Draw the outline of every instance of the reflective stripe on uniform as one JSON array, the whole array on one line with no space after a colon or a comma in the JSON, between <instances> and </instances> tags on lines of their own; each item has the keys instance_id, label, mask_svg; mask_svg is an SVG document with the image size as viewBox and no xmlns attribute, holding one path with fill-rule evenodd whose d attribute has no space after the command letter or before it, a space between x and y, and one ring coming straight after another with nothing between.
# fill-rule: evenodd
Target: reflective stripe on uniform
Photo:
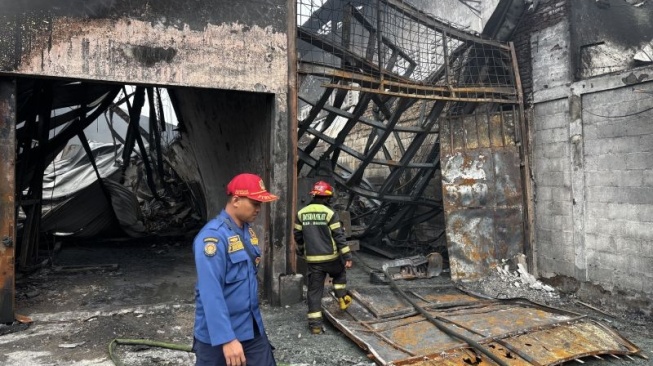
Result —
<instances>
[{"instance_id":1,"label":"reflective stripe on uniform","mask_svg":"<svg viewBox=\"0 0 653 366\"><path fill-rule=\"evenodd\" d=\"M341 225L340 222L336 222L336 223L329 225L330 229L333 230L340 228Z\"/></svg>"},{"instance_id":2,"label":"reflective stripe on uniform","mask_svg":"<svg viewBox=\"0 0 653 366\"><path fill-rule=\"evenodd\" d=\"M324 262L336 259L340 257L340 254L336 253L334 254L322 255L306 256L306 261L309 262Z\"/></svg>"},{"instance_id":3,"label":"reflective stripe on uniform","mask_svg":"<svg viewBox=\"0 0 653 366\"><path fill-rule=\"evenodd\" d=\"M340 249L340 253L345 254L350 252L351 250L349 246L346 246Z\"/></svg>"},{"instance_id":4,"label":"reflective stripe on uniform","mask_svg":"<svg viewBox=\"0 0 653 366\"><path fill-rule=\"evenodd\" d=\"M307 213L325 213L326 215L326 220L324 220L328 223L334 215L334 211L327 207L326 206L314 204L311 204L298 211L298 217L302 218L302 214Z\"/></svg>"},{"instance_id":5,"label":"reflective stripe on uniform","mask_svg":"<svg viewBox=\"0 0 653 366\"><path fill-rule=\"evenodd\" d=\"M333 284L333 288L336 290L342 289L346 289L346 284Z\"/></svg>"},{"instance_id":6,"label":"reflective stripe on uniform","mask_svg":"<svg viewBox=\"0 0 653 366\"><path fill-rule=\"evenodd\" d=\"M307 314L307 317L310 319L315 319L322 318L322 314L321 311L316 311L318 312L312 312Z\"/></svg>"},{"instance_id":7,"label":"reflective stripe on uniform","mask_svg":"<svg viewBox=\"0 0 653 366\"><path fill-rule=\"evenodd\" d=\"M294 228L298 230L302 230L303 226L302 228L302 225L298 224L294 224Z\"/></svg>"}]
</instances>

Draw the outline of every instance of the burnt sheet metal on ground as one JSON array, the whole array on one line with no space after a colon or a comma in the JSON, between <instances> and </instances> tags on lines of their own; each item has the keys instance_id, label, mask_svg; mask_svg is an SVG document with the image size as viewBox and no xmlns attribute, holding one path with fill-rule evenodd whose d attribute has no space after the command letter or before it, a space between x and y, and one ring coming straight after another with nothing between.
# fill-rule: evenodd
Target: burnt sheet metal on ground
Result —
<instances>
[{"instance_id":1,"label":"burnt sheet metal on ground","mask_svg":"<svg viewBox=\"0 0 653 366\"><path fill-rule=\"evenodd\" d=\"M447 324L451 329L476 341L509 365L555 365L585 357L607 354L618 355L630 355L640 353L639 348L611 329L595 321L578 314L536 304L524 299L498 300L481 298L464 292L452 286L401 287L404 291L433 316ZM407 302L384 286L350 289L355 302L345 311L341 311L336 300L332 298L323 298L323 309L326 317L338 328L362 348L370 352L379 365L493 365L497 364L463 342L444 333L419 313Z\"/></svg>"}]
</instances>

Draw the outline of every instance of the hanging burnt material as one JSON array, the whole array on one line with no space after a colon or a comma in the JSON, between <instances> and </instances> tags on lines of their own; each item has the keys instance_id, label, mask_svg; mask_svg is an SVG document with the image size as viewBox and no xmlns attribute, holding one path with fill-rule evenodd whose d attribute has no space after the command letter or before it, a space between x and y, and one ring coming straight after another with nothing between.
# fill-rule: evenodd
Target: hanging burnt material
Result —
<instances>
[{"instance_id":1,"label":"hanging burnt material","mask_svg":"<svg viewBox=\"0 0 653 366\"><path fill-rule=\"evenodd\" d=\"M411 247L436 246L438 251L445 252L441 240L445 226L443 218L448 206L442 205L441 166L449 157L440 157L443 123L453 117L495 111L516 106L520 101L514 78L515 72L510 47L461 30L450 24L430 16L403 2L394 0L364 1L329 0L324 2L298 0L298 42L300 79L298 120L299 156L298 169L300 176L311 176L327 162L333 172L333 181L348 194L347 209L352 211L352 223L361 222L365 228L357 234L367 244ZM418 231L422 223L429 223L428 228Z\"/></svg>"},{"instance_id":2,"label":"hanging burnt material","mask_svg":"<svg viewBox=\"0 0 653 366\"><path fill-rule=\"evenodd\" d=\"M153 88L137 87L130 94L121 86L62 80L40 80L22 79L17 83L16 102L16 204L25 216L18 221L16 245L17 264L25 269L37 263L39 246L45 232L81 238L95 235L140 237L146 233L142 218L141 208L136 196L141 187L125 187L109 179L119 180L132 161L136 164L129 178L133 178L133 171L143 167L146 197L153 197L162 209L176 210L174 214L181 225L192 210L174 204L179 200L184 201L177 187L170 188L165 178L171 174L164 161L163 139L172 136L161 133L166 130L160 93ZM108 114L106 121L113 144L87 141L85 130L91 123L106 119L100 118L103 114ZM149 105L149 125L141 126L141 113L146 101L146 91ZM126 125L115 127L112 115L117 115ZM68 144L73 137L79 137L83 150L77 148L78 143ZM118 99L122 88L125 96ZM124 104L128 112L119 107Z\"/></svg>"},{"instance_id":3,"label":"hanging burnt material","mask_svg":"<svg viewBox=\"0 0 653 366\"><path fill-rule=\"evenodd\" d=\"M22 209L26 216L21 230L17 248L18 264L24 268L35 263L40 240L43 175L46 167L51 164L55 157L65 146L70 139L77 136L108 108L119 91L119 87L66 81L21 80L17 87L16 150L16 190L18 199L16 205ZM63 110L67 112L58 113Z\"/></svg>"}]
</instances>

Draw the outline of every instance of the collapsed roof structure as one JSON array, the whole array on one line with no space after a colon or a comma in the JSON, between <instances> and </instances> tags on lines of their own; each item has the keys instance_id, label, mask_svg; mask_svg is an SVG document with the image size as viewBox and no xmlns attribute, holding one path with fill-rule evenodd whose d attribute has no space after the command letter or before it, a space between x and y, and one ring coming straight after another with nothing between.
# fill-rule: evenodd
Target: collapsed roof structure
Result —
<instances>
[{"instance_id":1,"label":"collapsed roof structure","mask_svg":"<svg viewBox=\"0 0 653 366\"><path fill-rule=\"evenodd\" d=\"M170 86L186 144L173 159L190 191L195 210L203 219L221 207L224 184L233 174L246 169L260 171L273 190L285 196L260 217L265 257L262 273L266 289L277 304L281 294L280 275L297 271L288 231L294 207L302 195L302 180L320 177L339 185L342 208L351 211L355 237L366 247L389 256L436 251L448 259L451 278L461 280L481 278L502 260L525 254L529 265L535 260L529 141L515 47L507 42L527 7L537 7L537 1L505 0L482 3L493 12L478 34L426 13L430 1L379 0L267 1L254 11L235 1L198 2L199 11L186 9L183 3L134 1L96 1L79 8L79 0L69 0L64 7L34 0L35 9L11 4L0 25L0 157L2 209L0 264L6 269L0 315L13 316L14 207L23 207L26 217L16 244L19 265L30 265L37 258L39 231L63 231L83 236L112 230L138 237L144 227L124 186L132 157L139 154L145 174L140 181L154 204L163 204L156 197L167 173L158 135L166 126L158 87ZM501 323L491 331L473 312L513 313L518 321L527 321L537 311L539 324L556 331L585 327L585 321L578 316L521 301L484 301L450 288L411 289L408 297L388 298L386 290L360 289L355 314L332 314L331 319L356 341L391 345L376 361L400 360L406 364L422 362L425 354L435 359L444 350L461 362L473 363L479 360L473 348L435 331L434 321L415 317L418 307L512 361L512 340L528 338L536 329ZM101 146L88 145L66 155L78 163L85 154L99 179L102 163L119 160L107 173L117 177L117 185L98 179L88 190L41 218L43 189L41 177L71 137L78 136L84 145L84 128L108 111L131 123L122 143L119 159L104 159ZM551 364L597 354L636 354L640 350L617 336L592 325L588 334L606 335L610 342L533 362L526 351L519 350L520 363ZM60 213L90 202L87 195L112 197L93 209L103 214L82 224L62 225ZM414 348L414 337L403 343L391 340L392 333L404 336L414 323L444 341L433 348ZM147 104L151 110L146 133L139 132L140 114ZM572 125L575 150L582 134L581 117ZM545 97L567 98L567 91L559 88L544 92ZM586 262L584 242L569 261ZM604 58L587 51L584 58L603 66ZM379 297L389 302L390 312L379 311ZM459 1L478 13L479 1ZM623 82L638 83L648 77L633 75ZM137 84L135 91L127 93L120 84ZM634 59L645 63L648 47ZM564 47L555 43L550 49L557 52ZM575 176L576 189L584 177ZM574 150L573 164L582 152ZM127 113L117 107L128 103Z\"/></svg>"},{"instance_id":2,"label":"collapsed roof structure","mask_svg":"<svg viewBox=\"0 0 653 366\"><path fill-rule=\"evenodd\" d=\"M509 37L526 5L523 1L501 1L482 34L467 32L452 24L430 16L405 2L386 0L379 2L330 0L324 2L298 1L299 72L301 76L299 126L299 176L324 175L330 177L346 192L345 209L353 211L352 220L365 226L357 235L367 247L410 247L418 251L434 250L450 256L453 278L472 278L482 275L495 260L514 256L524 251L528 227L521 229L523 222L528 222L524 201L522 160L526 158L522 136L524 119L522 97L514 49L503 41ZM440 196L440 179L447 194ZM447 232L448 251L443 235Z\"/></svg>"},{"instance_id":3,"label":"collapsed roof structure","mask_svg":"<svg viewBox=\"0 0 653 366\"><path fill-rule=\"evenodd\" d=\"M18 250L18 264L27 268L38 261L37 251L45 234L71 237L88 238L100 236L109 237L140 237L153 234L152 227L146 228L140 202L144 197L139 191L149 191L145 198L161 202L169 208L176 201L168 194L176 176L164 154L170 147L171 125L167 124L160 88L135 87L129 93L127 87L72 81L27 81L19 84L16 134L17 148L16 185L20 196L16 202L24 215L18 226L20 242ZM86 137L85 130L94 123L104 131L104 139L113 142L102 144ZM139 165L141 172L129 173L131 163ZM149 108L148 118L141 119L143 105ZM198 206L190 201L185 203L199 214ZM161 198L161 194L167 195L167 201ZM34 133L40 138L33 142ZM133 174L144 177L134 179Z\"/></svg>"}]
</instances>

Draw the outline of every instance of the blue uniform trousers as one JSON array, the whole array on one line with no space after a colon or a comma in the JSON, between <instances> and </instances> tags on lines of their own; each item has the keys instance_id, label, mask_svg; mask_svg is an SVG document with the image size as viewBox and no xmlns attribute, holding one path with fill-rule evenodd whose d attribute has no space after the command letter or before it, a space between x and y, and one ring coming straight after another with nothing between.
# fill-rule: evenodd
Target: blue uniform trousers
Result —
<instances>
[{"instance_id":1,"label":"blue uniform trousers","mask_svg":"<svg viewBox=\"0 0 653 366\"><path fill-rule=\"evenodd\" d=\"M247 366L276 366L272 351L272 348L266 335L257 334L254 339L241 342L245 354ZM222 346L211 346L210 344L204 343L194 338L193 351L196 356L196 366L226 366L226 361L223 353Z\"/></svg>"}]
</instances>

